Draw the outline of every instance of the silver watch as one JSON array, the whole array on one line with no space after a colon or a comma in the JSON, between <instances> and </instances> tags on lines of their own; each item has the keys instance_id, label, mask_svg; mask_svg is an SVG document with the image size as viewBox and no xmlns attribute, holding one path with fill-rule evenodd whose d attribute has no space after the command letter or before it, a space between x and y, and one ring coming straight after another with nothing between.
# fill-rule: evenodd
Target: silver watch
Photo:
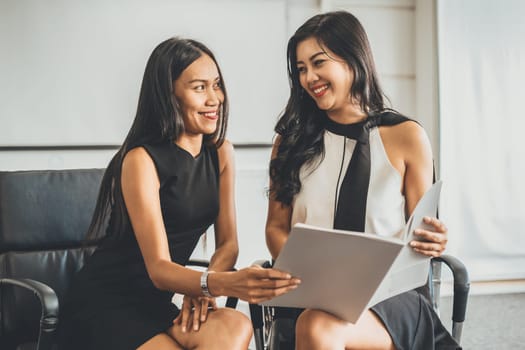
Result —
<instances>
[{"instance_id":1,"label":"silver watch","mask_svg":"<svg viewBox=\"0 0 525 350\"><path fill-rule=\"evenodd\" d=\"M200 278L200 283L202 294L206 297L212 298L213 297L210 293L208 287L208 277L209 271L207 270L205 270L202 274Z\"/></svg>"}]
</instances>

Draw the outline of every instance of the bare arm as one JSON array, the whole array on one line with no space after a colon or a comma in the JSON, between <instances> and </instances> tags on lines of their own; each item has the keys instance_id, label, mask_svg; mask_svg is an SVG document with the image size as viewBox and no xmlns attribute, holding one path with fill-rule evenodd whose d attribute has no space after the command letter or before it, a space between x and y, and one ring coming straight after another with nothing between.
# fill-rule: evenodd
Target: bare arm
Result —
<instances>
[{"instance_id":1,"label":"bare arm","mask_svg":"<svg viewBox=\"0 0 525 350\"><path fill-rule=\"evenodd\" d=\"M266 225L266 242L273 259L274 259L278 256L288 237L291 227L291 221L292 207L284 205L283 203L276 200L274 193L270 193L269 197L267 218ZM272 150L272 160L276 155L280 139L278 136Z\"/></svg>"},{"instance_id":2,"label":"bare arm","mask_svg":"<svg viewBox=\"0 0 525 350\"><path fill-rule=\"evenodd\" d=\"M411 214L420 199L432 184L433 166L433 158L430 143L426 134L422 127L413 122L407 122L391 128L387 128L385 132L385 146L388 151L389 157L393 164L400 172L403 176L403 186L402 190L406 200L406 213ZM438 256L442 253L446 246L447 240L447 228L436 218L425 218L425 222L433 227L434 231L424 230L416 230L415 233L420 239L412 242L411 245L416 251L429 256Z\"/></svg>"},{"instance_id":3,"label":"bare arm","mask_svg":"<svg viewBox=\"0 0 525 350\"><path fill-rule=\"evenodd\" d=\"M430 143L424 130L420 125L413 122L409 122L399 125L403 127L403 139L400 143L404 154L405 170L405 174L403 183L404 191L404 195L406 199L406 211L410 216L418 202L424 194L432 185L433 169L433 158Z\"/></svg>"}]
</instances>

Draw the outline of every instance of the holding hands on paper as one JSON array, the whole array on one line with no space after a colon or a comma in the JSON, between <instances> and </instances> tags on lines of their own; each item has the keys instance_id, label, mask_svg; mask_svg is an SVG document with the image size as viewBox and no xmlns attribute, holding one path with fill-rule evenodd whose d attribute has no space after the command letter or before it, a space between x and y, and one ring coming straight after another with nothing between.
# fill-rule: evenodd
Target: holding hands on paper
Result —
<instances>
[{"instance_id":1,"label":"holding hands on paper","mask_svg":"<svg viewBox=\"0 0 525 350\"><path fill-rule=\"evenodd\" d=\"M447 234L448 230L444 224L439 219L430 217L424 217L423 222L432 228L427 229L419 228L413 231L416 239L411 241L410 245L416 252L433 257L437 257L441 255L445 249L448 239Z\"/></svg>"},{"instance_id":2,"label":"holding hands on paper","mask_svg":"<svg viewBox=\"0 0 525 350\"><path fill-rule=\"evenodd\" d=\"M259 303L290 291L296 288L300 284L300 280L291 276L288 272L285 272L274 269L267 269L254 265L235 272L221 272L226 275L221 278L215 278L219 273L210 274L209 279L210 292L215 295L228 295L235 296L250 303Z\"/></svg>"},{"instance_id":3,"label":"holding hands on paper","mask_svg":"<svg viewBox=\"0 0 525 350\"><path fill-rule=\"evenodd\" d=\"M234 296L252 303L258 303L286 293L296 288L300 283L300 279L292 277L289 273L280 271L275 269L264 269L259 266L255 265L233 272L213 272L208 275L208 282L210 293L214 295L229 295ZM186 295L183 299L183 303L180 314L173 320L173 324L181 326L183 332L191 331L198 331L202 323L206 322L210 310L218 310L216 299L202 296L194 297Z\"/></svg>"}]
</instances>

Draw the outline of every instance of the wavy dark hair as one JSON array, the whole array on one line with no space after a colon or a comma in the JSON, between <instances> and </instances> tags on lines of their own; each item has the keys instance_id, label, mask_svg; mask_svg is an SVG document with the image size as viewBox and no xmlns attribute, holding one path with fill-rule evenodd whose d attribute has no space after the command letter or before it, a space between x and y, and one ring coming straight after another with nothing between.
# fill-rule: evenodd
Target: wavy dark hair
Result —
<instances>
[{"instance_id":1,"label":"wavy dark hair","mask_svg":"<svg viewBox=\"0 0 525 350\"><path fill-rule=\"evenodd\" d=\"M316 15L306 21L294 34L289 40L287 48L287 60L290 89L290 96L286 106L275 127L275 131L280 137L277 153L270 163L270 178L272 182L270 189L270 197L286 205L291 205L294 197L301 189L299 174L303 164L310 162L319 156L324 157L323 137L325 113L318 108L315 102L301 87L297 65L297 47L299 43L309 38L315 38L322 48L328 49L345 61L354 73L354 79L349 93L352 98L359 101L361 108L369 114L377 113L385 110L385 97L379 83L369 42L365 30L357 18L349 12L343 11L336 11Z\"/></svg>"},{"instance_id":2,"label":"wavy dark hair","mask_svg":"<svg viewBox=\"0 0 525 350\"><path fill-rule=\"evenodd\" d=\"M123 159L129 150L144 144L155 144L167 142L175 142L184 131L184 124L181 109L174 93L174 81L178 79L184 70L202 55L207 55L214 61L217 66L224 96L217 128L213 134L204 135L205 145L218 147L223 143L226 132L228 116L228 100L221 71L213 54L205 45L195 40L173 37L162 42L152 52L146 65L141 87L136 115L131 127L121 147L111 160L104 173L93 217L87 233L88 240L96 240L108 235L119 239L131 227L121 188L121 176ZM105 230L110 215L109 228Z\"/></svg>"}]
</instances>

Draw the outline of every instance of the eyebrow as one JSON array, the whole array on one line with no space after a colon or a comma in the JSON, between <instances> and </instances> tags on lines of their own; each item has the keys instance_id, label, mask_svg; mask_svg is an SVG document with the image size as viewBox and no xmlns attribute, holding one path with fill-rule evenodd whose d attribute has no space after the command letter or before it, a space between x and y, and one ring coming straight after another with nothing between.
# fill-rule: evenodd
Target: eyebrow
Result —
<instances>
[{"instance_id":1,"label":"eyebrow","mask_svg":"<svg viewBox=\"0 0 525 350\"><path fill-rule=\"evenodd\" d=\"M198 82L202 83L206 83L210 80L202 79L194 79L187 82L190 84ZM215 82L216 82L220 80L220 77L216 77L216 78L212 80Z\"/></svg>"},{"instance_id":2,"label":"eyebrow","mask_svg":"<svg viewBox=\"0 0 525 350\"><path fill-rule=\"evenodd\" d=\"M315 59L317 56L327 54L323 51L321 51L316 53L311 56L310 56L309 60L311 61ZM302 61L297 61L296 64L304 64L304 62Z\"/></svg>"}]
</instances>

